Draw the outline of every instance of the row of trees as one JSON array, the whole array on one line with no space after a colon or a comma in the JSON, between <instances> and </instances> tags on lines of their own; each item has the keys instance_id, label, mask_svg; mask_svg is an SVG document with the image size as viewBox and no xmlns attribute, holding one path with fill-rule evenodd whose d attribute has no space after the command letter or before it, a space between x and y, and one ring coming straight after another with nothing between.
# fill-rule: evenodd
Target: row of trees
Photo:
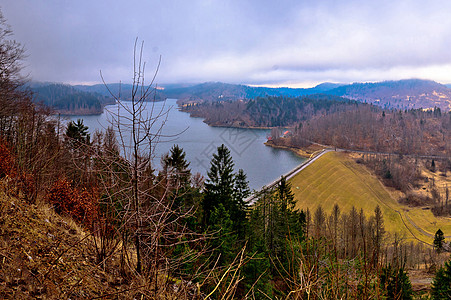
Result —
<instances>
[{"instance_id":1,"label":"row of trees","mask_svg":"<svg viewBox=\"0 0 451 300\"><path fill-rule=\"evenodd\" d=\"M443 113L438 109L424 111L420 109L383 111L375 106L361 105L352 110L337 112L316 117L306 122L299 123L295 131L295 135L290 140L278 141L294 146L306 140L347 149L369 151L415 155L432 155L445 156L451 152L451 145L448 137L451 133L451 113Z\"/></svg>"}]
</instances>

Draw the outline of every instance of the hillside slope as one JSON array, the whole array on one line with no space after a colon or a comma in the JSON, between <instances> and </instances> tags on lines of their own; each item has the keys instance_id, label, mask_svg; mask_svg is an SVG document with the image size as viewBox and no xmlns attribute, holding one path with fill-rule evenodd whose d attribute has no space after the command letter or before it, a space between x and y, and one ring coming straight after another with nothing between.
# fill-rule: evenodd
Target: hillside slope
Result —
<instances>
[{"instance_id":1,"label":"hillside slope","mask_svg":"<svg viewBox=\"0 0 451 300\"><path fill-rule=\"evenodd\" d=\"M41 103L54 109L60 113L65 114L101 114L104 106L108 104L113 104L114 100L110 97L107 97L94 92L83 91L69 85L52 83L48 84L40 83L32 83L30 87L33 93L33 101L37 103Z\"/></svg>"},{"instance_id":2,"label":"hillside slope","mask_svg":"<svg viewBox=\"0 0 451 300\"><path fill-rule=\"evenodd\" d=\"M386 230L392 234L397 233L411 240L416 240L431 244L433 239L430 235L440 227L446 236L451 235L451 220L444 218L435 218L430 211L416 209L411 212L409 207L399 204L391 193L383 186L381 182L362 165L358 164L344 153L331 152L326 154L304 170L291 179L292 187L298 208L308 209L313 213L320 203L326 213L329 215L335 203L339 205L342 211L349 211L353 205L360 211L361 207L367 215L371 215L378 204L383 213ZM424 226L427 222L428 226Z\"/></svg>"},{"instance_id":3,"label":"hillside slope","mask_svg":"<svg viewBox=\"0 0 451 300\"><path fill-rule=\"evenodd\" d=\"M7 186L3 180L0 183L0 299L91 299L95 298L110 299L139 299L143 298L148 299L151 291L153 296L155 290L152 285L141 277L130 274L124 280L120 273L120 253L116 252L108 258L108 263L96 262L96 249L92 236L74 223L71 219L57 215L47 204L43 203L36 205L6 194ZM185 299L181 295L177 295L171 287L166 289L162 286L162 291L158 290L157 296L166 299Z\"/></svg>"},{"instance_id":4,"label":"hillside slope","mask_svg":"<svg viewBox=\"0 0 451 300\"><path fill-rule=\"evenodd\" d=\"M27 298L74 299L88 298L106 293L117 292L119 284L114 277L95 263L94 246L88 236L71 221L55 214L51 208L44 206L31 205L22 200L8 195L0 190L0 258L2 262L0 270L0 299L23 299Z\"/></svg>"}]
</instances>

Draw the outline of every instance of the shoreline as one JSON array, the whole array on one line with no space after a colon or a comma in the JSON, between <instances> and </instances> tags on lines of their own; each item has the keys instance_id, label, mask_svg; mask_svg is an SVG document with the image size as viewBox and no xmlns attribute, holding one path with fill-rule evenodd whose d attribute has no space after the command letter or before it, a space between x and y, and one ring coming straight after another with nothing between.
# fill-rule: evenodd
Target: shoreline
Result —
<instances>
[{"instance_id":1,"label":"shoreline","mask_svg":"<svg viewBox=\"0 0 451 300\"><path fill-rule=\"evenodd\" d=\"M269 130L275 128L277 128L277 126L271 126L273 127L267 126L244 126L229 124L224 124L210 123L206 122L206 117L203 116L193 115L193 113L185 109L179 105L178 106L178 110L182 112L187 113L189 114L191 118L202 118L204 123L212 127L232 128L249 129L260 129ZM286 128L291 128L291 126L286 126Z\"/></svg>"},{"instance_id":2,"label":"shoreline","mask_svg":"<svg viewBox=\"0 0 451 300\"><path fill-rule=\"evenodd\" d=\"M205 121L205 117L203 121L203 122L209 126L214 127L227 128L231 128L248 129L255 129L268 130L274 128L276 127L253 126L237 126L229 125L213 124L209 124L206 122ZM201 116L200 118L202 118Z\"/></svg>"},{"instance_id":3,"label":"shoreline","mask_svg":"<svg viewBox=\"0 0 451 300\"><path fill-rule=\"evenodd\" d=\"M325 149L326 148L316 145L313 144L307 147L301 148L292 147L288 146L281 145L277 145L270 141L263 143L267 146L272 147L278 149L288 150L303 158L311 158L312 154L321 150Z\"/></svg>"}]
</instances>

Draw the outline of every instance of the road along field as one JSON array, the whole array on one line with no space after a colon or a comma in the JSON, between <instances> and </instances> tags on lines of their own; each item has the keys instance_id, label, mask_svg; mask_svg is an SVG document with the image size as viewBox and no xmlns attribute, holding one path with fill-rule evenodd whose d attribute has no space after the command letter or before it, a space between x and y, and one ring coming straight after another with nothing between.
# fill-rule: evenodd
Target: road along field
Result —
<instances>
[{"instance_id":1,"label":"road along field","mask_svg":"<svg viewBox=\"0 0 451 300\"><path fill-rule=\"evenodd\" d=\"M312 215L320 204L328 216L336 202L339 206L342 212L347 212L354 206L358 211L362 208L367 216L374 215L374 210L378 204L383 213L385 228L392 236L396 233L400 234L408 240L416 240L424 243L432 244L435 231L440 228L446 236L451 236L451 219L434 217L430 210L419 208L412 208L398 203L397 197L393 191L389 191L365 166L357 163L345 153L332 151L324 154L317 160L290 179L298 208L309 209Z\"/></svg>"}]
</instances>

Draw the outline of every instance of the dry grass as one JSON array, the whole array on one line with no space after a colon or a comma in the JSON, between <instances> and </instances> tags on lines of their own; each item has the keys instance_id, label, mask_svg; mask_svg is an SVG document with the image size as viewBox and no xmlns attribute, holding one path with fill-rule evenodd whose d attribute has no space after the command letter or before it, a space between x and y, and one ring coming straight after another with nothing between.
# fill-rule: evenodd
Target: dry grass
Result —
<instances>
[{"instance_id":1,"label":"dry grass","mask_svg":"<svg viewBox=\"0 0 451 300\"><path fill-rule=\"evenodd\" d=\"M30 204L19 198L8 195L6 186L0 180L0 299L90 299L98 297L104 299L131 299L136 298L151 299L155 298L176 299L189 299L189 287L181 287L187 283L179 281L177 285L171 280L159 280L167 284L155 287L145 278L131 273L124 277L119 274L119 252L110 257L106 264L97 263L92 236L70 219L57 215L50 207L43 203L37 204Z\"/></svg>"},{"instance_id":2,"label":"dry grass","mask_svg":"<svg viewBox=\"0 0 451 300\"><path fill-rule=\"evenodd\" d=\"M115 279L107 270L103 270L96 265L91 252L92 248L90 236L70 220L57 215L46 205L31 205L20 199L11 197L2 191L0 195L0 224L1 236L0 241L1 277L1 287L0 298L79 298L90 297L111 291L110 285Z\"/></svg>"}]
</instances>

